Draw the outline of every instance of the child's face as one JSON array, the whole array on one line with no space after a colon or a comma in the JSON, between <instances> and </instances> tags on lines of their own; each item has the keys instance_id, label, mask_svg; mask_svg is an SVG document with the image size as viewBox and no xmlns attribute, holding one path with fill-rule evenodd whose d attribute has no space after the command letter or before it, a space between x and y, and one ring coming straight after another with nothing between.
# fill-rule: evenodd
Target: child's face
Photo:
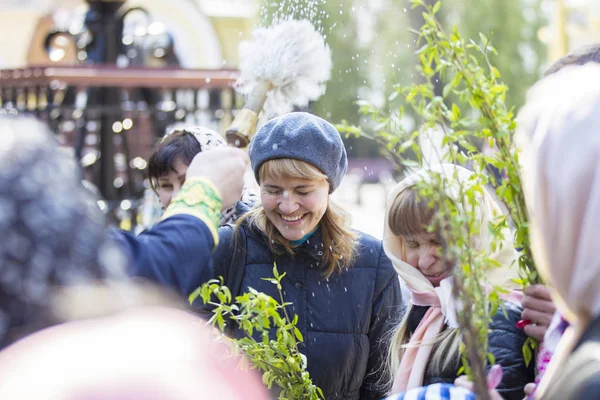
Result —
<instances>
[{"instance_id":1,"label":"child's face","mask_svg":"<svg viewBox=\"0 0 600 400\"><path fill-rule=\"evenodd\" d=\"M328 206L329 185L326 179L309 179L285 177L276 179L268 178L261 181L261 201L267 216L281 234L290 241L301 239L316 228L324 214Z\"/></svg>"},{"instance_id":2,"label":"child's face","mask_svg":"<svg viewBox=\"0 0 600 400\"><path fill-rule=\"evenodd\" d=\"M430 282L435 287L439 286L440 282L451 275L453 269L446 262L445 264L440 256L440 243L435 233L422 233L415 235L409 235L403 236L406 257L405 262L418 269Z\"/></svg>"},{"instance_id":3,"label":"child's face","mask_svg":"<svg viewBox=\"0 0 600 400\"><path fill-rule=\"evenodd\" d=\"M176 159L173 165L174 171L170 171L169 173L158 178L157 193L160 202L163 208L166 209L172 200L177 194L185 181L186 173L189 165L184 164L180 159Z\"/></svg>"}]
</instances>

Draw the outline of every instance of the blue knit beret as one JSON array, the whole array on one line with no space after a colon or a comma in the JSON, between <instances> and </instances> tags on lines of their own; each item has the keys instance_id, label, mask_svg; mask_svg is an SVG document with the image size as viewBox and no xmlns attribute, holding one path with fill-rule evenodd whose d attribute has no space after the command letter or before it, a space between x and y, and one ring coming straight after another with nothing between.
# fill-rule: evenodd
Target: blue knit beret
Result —
<instances>
[{"instance_id":1,"label":"blue knit beret","mask_svg":"<svg viewBox=\"0 0 600 400\"><path fill-rule=\"evenodd\" d=\"M257 182L259 181L259 171L262 164L268 160L288 158L304 161L316 167L327 176L330 184L330 194L338 187L347 170L347 157L345 148L340 135L336 128L330 123L319 117L305 112L294 112L272 119L262 126L252 139L249 148L249 157Z\"/></svg>"}]
</instances>

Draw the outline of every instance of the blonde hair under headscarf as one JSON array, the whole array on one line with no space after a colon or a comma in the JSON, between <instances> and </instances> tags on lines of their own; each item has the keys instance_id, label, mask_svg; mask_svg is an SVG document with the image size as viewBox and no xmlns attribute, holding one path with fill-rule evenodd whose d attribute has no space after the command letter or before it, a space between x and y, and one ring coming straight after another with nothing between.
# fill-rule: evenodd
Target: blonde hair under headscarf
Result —
<instances>
[{"instance_id":1,"label":"blonde hair under headscarf","mask_svg":"<svg viewBox=\"0 0 600 400\"><path fill-rule=\"evenodd\" d=\"M386 254L391 258L396 270L401 277L413 291L423 292L432 290L433 286L426 277L415 268L401 260L401 244L397 237L393 234L389 226L388 219L389 207L396 197L405 189L413 187L419 182L425 180L431 180L431 173L440 175L446 186L446 192L450 198L457 199L460 195L460 184L467 184L474 177L472 172L460 166L446 163L433 165L427 169L420 170L408 176L395 186L388 196L387 202L383 241ZM513 244L512 234L508 228L503 228L502 242L496 251L488 256L497 262L503 267L489 271L489 283L509 289L519 287L512 280L518 277L518 266L515 262L518 256ZM497 217L503 214L501 209L489 192L485 191L477 203L479 207L475 210L479 213L481 230L478 238L473 239L472 246L479 250L489 250L494 237L486 227L491 222Z\"/></svg>"},{"instance_id":2,"label":"blonde hair under headscarf","mask_svg":"<svg viewBox=\"0 0 600 400\"><path fill-rule=\"evenodd\" d=\"M591 319L600 315L600 265L598 249L598 231L600 224L600 65L588 65L580 67L573 67L546 78L529 91L526 105L519 114L517 139L523 150L521 161L523 165L525 195L530 215L530 232L533 256L540 272L554 288L553 296L559 310L572 325L563 337L536 394L536 398L543 395L544 391L556 372L556 368L567 356Z\"/></svg>"},{"instance_id":3,"label":"blonde hair under headscarf","mask_svg":"<svg viewBox=\"0 0 600 400\"><path fill-rule=\"evenodd\" d=\"M411 293L411 304L432 306L409 341L416 346L410 346L404 354L398 371L391 371L395 376L392 392L404 391L421 385L433 345L432 341L443 329L445 320L451 328L458 328L452 295L452 279L448 278L442 281L439 287L434 287L420 271L403 260L404 249L402 239L393 234L388 220L391 205L402 191L416 186L418 182L432 180L432 174L438 174L444 184L447 195L452 199L459 199L461 195L461 185L470 185L475 174L465 168L452 164L438 164L412 174L395 186L389 195L387 201L383 241L384 249L401 278L405 281ZM476 197L480 231L478 237L474 237L471 244L475 250L489 252L488 257L498 262L501 267L489 270L485 284L502 287L506 289L515 289L519 286L512 280L518 277L517 252L514 247L510 230L506 227L502 231L502 239L494 251L491 250L494 237L487 227L489 223L503 213L489 192L485 191ZM515 303L514 297L510 297Z\"/></svg>"}]
</instances>

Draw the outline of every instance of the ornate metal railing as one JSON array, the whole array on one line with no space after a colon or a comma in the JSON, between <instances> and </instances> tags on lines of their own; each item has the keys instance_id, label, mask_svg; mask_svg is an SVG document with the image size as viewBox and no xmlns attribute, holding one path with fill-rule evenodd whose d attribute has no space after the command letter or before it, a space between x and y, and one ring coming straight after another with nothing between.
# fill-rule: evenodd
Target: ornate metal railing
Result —
<instances>
[{"instance_id":1,"label":"ornate metal railing","mask_svg":"<svg viewBox=\"0 0 600 400\"><path fill-rule=\"evenodd\" d=\"M174 67L152 68L137 67L119 68L113 65L94 65L68 66L50 65L0 71L0 113L19 114L30 114L47 123L65 145L73 147L75 156L81 161L86 180L95 183L105 201L107 210L116 215L124 208L133 213L132 220L135 224L135 208L148 185L145 172L146 162L157 137L162 136L169 125L176 123L200 124L223 132L232 120L233 110L240 105L241 99L236 96L232 86L238 76L237 70L188 70Z\"/></svg>"}]
</instances>

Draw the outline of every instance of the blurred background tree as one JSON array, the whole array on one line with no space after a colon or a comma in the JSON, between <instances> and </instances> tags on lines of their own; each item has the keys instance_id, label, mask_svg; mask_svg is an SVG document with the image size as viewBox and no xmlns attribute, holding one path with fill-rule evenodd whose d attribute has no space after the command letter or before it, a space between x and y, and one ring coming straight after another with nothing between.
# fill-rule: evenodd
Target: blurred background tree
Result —
<instances>
[{"instance_id":1,"label":"blurred background tree","mask_svg":"<svg viewBox=\"0 0 600 400\"><path fill-rule=\"evenodd\" d=\"M507 106L519 108L524 102L525 93L530 86L541 77L542 72L547 60L546 47L538 38L538 30L547 24L547 18L540 12L541 0L505 0L501 1L493 0L444 0L442 5L443 21L444 26L456 25L462 37L479 40L479 32L486 35L498 52L492 59L492 63L500 70L503 80L509 88L507 95Z\"/></svg>"},{"instance_id":2,"label":"blurred background tree","mask_svg":"<svg viewBox=\"0 0 600 400\"><path fill-rule=\"evenodd\" d=\"M332 76L324 96L312 106L311 111L335 123L345 120L350 124L359 124L369 131L370 120L359 116L356 100L367 100L380 108L393 110L396 104L388 99L394 84L409 84L419 76L416 72L416 37L409 29L419 29L423 22L420 10L412 10L408 0L340 0L336 1L314 0L263 0L260 15L263 26L285 18L308 19L324 34L332 51L333 63ZM545 15L539 11L541 0L443 0L439 16L444 26L457 25L460 34L466 38L479 39L479 32L485 33L499 53L492 60L502 74L503 79L510 89L507 95L507 106L519 108L523 103L526 90L541 76L542 69L546 62L546 47L537 37L538 30L547 23ZM378 154L377 146L367 140L351 138L346 141L351 156L372 157ZM407 113L404 120L410 130L415 125L414 116ZM440 82L439 91L444 85ZM433 4L436 0L427 0Z\"/></svg>"}]
</instances>

